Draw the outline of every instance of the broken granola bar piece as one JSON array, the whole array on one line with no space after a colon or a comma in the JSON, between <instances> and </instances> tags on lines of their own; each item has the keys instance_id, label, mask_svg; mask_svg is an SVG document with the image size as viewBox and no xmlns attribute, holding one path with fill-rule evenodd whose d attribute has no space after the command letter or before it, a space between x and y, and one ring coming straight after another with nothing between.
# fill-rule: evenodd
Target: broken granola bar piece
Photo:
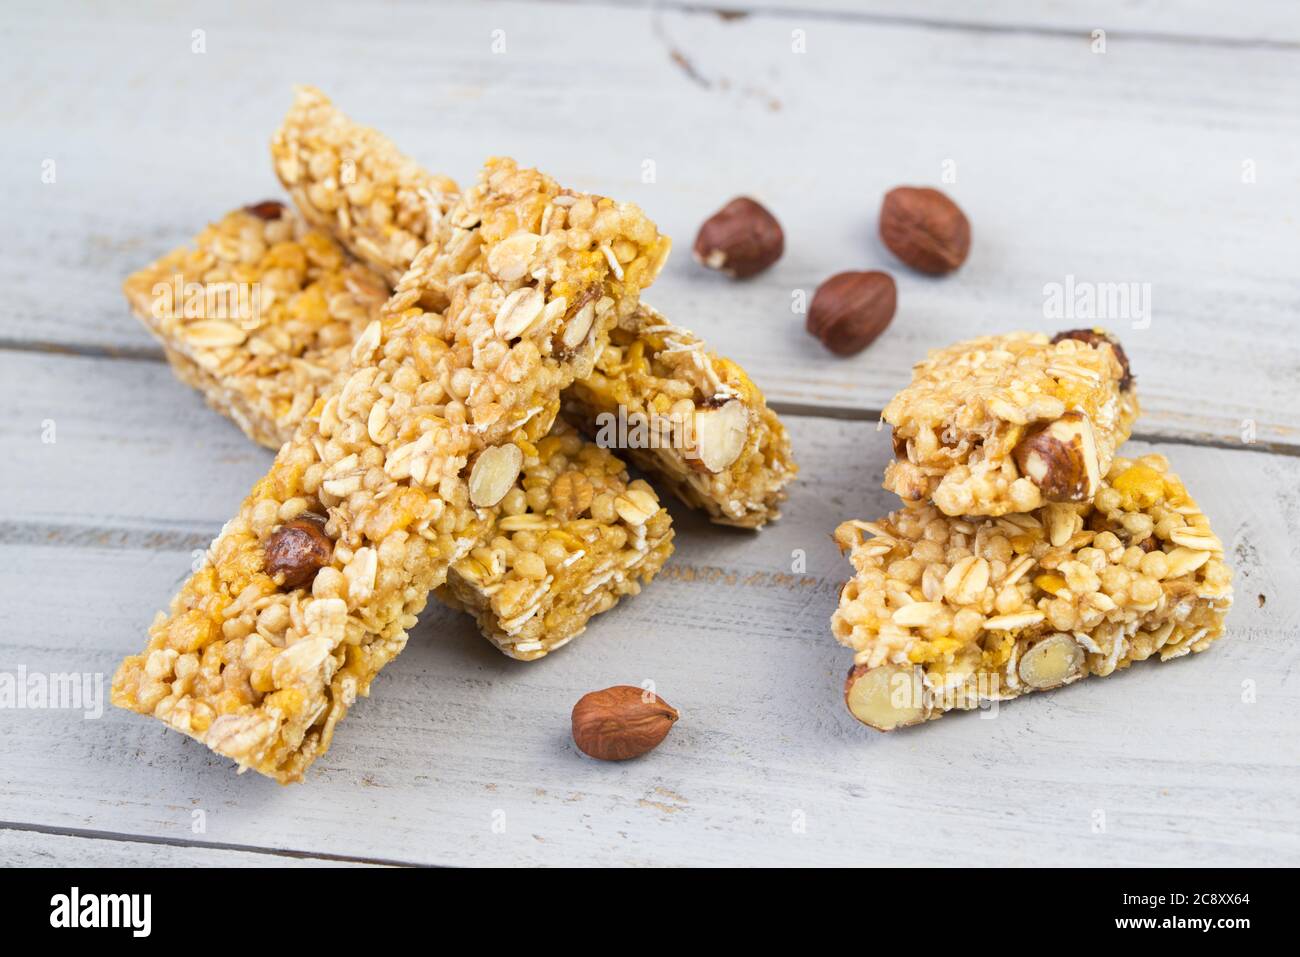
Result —
<instances>
[{"instance_id":1,"label":"broken granola bar piece","mask_svg":"<svg viewBox=\"0 0 1300 957\"><path fill-rule=\"evenodd\" d=\"M670 516L646 481L630 479L622 462L558 420L550 435L535 443L520 443L524 456L515 481L501 500L498 514L479 544L464 558L453 565L438 595L444 602L475 615L482 633L507 655L520 660L535 660L563 646L584 631L589 620L648 583L671 555L673 533Z\"/></svg>"},{"instance_id":2,"label":"broken granola bar piece","mask_svg":"<svg viewBox=\"0 0 1300 957\"><path fill-rule=\"evenodd\" d=\"M949 517L932 505L905 508L875 522L848 521L837 529L836 540L849 552L856 574L844 587L831 626L836 638L855 652L845 691L848 708L862 722L884 731L936 718L953 709L967 709L1070 683L1091 675L1104 676L1151 657L1166 660L1206 649L1224 633L1224 617L1232 601L1231 572L1207 519L1162 455L1150 455L1134 460L1115 457L1091 504L1048 503L1030 512L970 519Z\"/></svg>"},{"instance_id":3,"label":"broken granola bar piece","mask_svg":"<svg viewBox=\"0 0 1300 957\"><path fill-rule=\"evenodd\" d=\"M1033 510L1048 503L1087 503L1093 498L1117 448L1128 437L1139 410L1126 357L1114 338L1099 330L1075 330L1051 339L1039 333L1017 333L979 338L934 351L914 367L912 383L896 395L883 411L882 420L892 426L896 457L886 469L884 486L909 502L931 502L945 515L992 516Z\"/></svg>"},{"instance_id":4,"label":"broken granola bar piece","mask_svg":"<svg viewBox=\"0 0 1300 957\"><path fill-rule=\"evenodd\" d=\"M665 483L682 501L705 512L717 523L756 529L780 516L779 508L797 471L787 431L758 388L739 365L710 351L702 341L644 304L615 328L591 375L575 382L565 395L565 415L605 447L616 448L634 464Z\"/></svg>"},{"instance_id":5,"label":"broken granola bar piece","mask_svg":"<svg viewBox=\"0 0 1300 957\"><path fill-rule=\"evenodd\" d=\"M318 88L297 86L293 105L270 144L275 171L301 212L312 225L328 231L354 255L395 285L421 249L434 240L438 228L460 192L452 179L427 172L379 132L351 121Z\"/></svg>"},{"instance_id":6,"label":"broken granola bar piece","mask_svg":"<svg viewBox=\"0 0 1300 957\"><path fill-rule=\"evenodd\" d=\"M233 211L200 232L194 240L126 278L123 289L135 315L160 342L177 377L201 391L216 410L233 419L253 441L277 449L288 439L325 389L346 365L353 342L378 315L390 292L386 281L371 269L355 261L324 231L308 227L294 211L270 201Z\"/></svg>"}]
</instances>

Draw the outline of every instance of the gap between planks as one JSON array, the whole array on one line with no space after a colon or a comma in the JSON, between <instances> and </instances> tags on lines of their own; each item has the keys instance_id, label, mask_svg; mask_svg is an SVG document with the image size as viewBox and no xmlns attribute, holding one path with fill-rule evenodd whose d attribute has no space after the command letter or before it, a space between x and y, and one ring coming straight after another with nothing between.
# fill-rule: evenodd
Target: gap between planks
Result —
<instances>
[{"instance_id":1,"label":"gap between planks","mask_svg":"<svg viewBox=\"0 0 1300 957\"><path fill-rule=\"evenodd\" d=\"M129 347L111 347L71 343L58 343L38 340L24 341L0 338L0 352L12 352L151 362L165 364L166 360L161 348L149 346ZM1250 443L1234 442L1209 435L1153 432L1133 432L1130 439L1148 442L1220 449L1228 451L1246 451L1300 457L1300 442L1292 443L1269 441ZM879 421L881 409L846 406L809 404L780 400L769 400L769 406L781 416L854 421Z\"/></svg>"},{"instance_id":2,"label":"gap between planks","mask_svg":"<svg viewBox=\"0 0 1300 957\"><path fill-rule=\"evenodd\" d=\"M1129 436L1129 440L1157 444L1169 444L1219 449L1229 451L1246 451L1300 457L1300 444L1269 442L1242 443L1207 435L1171 434L1135 431ZM771 399L768 404L778 415L794 417L821 418L852 421L878 421L882 413L880 409L839 406L818 406Z\"/></svg>"},{"instance_id":3,"label":"gap between planks","mask_svg":"<svg viewBox=\"0 0 1300 957\"><path fill-rule=\"evenodd\" d=\"M725 21L755 18L790 19L911 27L952 32L1041 36L1057 38L1087 36L1086 30L1064 26L995 23L900 14L776 5L759 7L657 0L543 0L554 5L600 7L628 10L642 9L652 13L664 11L693 15L712 14ZM1149 30L1120 29L1108 29L1108 35L1133 41L1179 46L1210 47L1288 51L1300 51L1300 41L1228 37L1199 34L1180 34Z\"/></svg>"},{"instance_id":4,"label":"gap between planks","mask_svg":"<svg viewBox=\"0 0 1300 957\"><path fill-rule=\"evenodd\" d=\"M0 833L11 831L74 838L214 851L235 851L291 860L311 860L393 867L413 867L426 866L411 862L351 855L275 848L224 842L192 841L149 835L41 825L18 822L0 821Z\"/></svg>"}]
</instances>

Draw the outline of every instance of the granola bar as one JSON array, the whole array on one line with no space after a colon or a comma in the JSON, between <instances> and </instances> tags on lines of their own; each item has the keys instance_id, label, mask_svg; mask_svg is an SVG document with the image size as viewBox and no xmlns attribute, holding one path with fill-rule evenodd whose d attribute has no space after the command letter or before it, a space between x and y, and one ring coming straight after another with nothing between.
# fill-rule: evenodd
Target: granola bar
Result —
<instances>
[{"instance_id":1,"label":"granola bar","mask_svg":"<svg viewBox=\"0 0 1300 957\"><path fill-rule=\"evenodd\" d=\"M737 364L710 353L699 339L647 307L623 321L613 335L615 347L601 356L596 377L571 393L570 415L590 432L600 412L617 413L621 404L633 430L652 413L663 415L671 407L686 420L684 428L661 448L627 450L634 463L666 481L685 503L706 511L716 522L755 528L778 517L784 489L796 472L785 429L751 380ZM411 239L438 219L441 206L456 188L448 178L428 175L381 134L348 120L318 89L299 88L295 102L271 146L277 173L309 221L327 229L353 253L382 273L398 272L421 245ZM689 444L692 435L699 438L699 448ZM348 170L354 181L342 186Z\"/></svg>"},{"instance_id":2,"label":"granola bar","mask_svg":"<svg viewBox=\"0 0 1300 957\"><path fill-rule=\"evenodd\" d=\"M565 416L591 434L605 447L620 447L633 463L665 482L686 504L705 510L716 523L756 528L779 517L786 486L797 473L785 427L767 405L764 396L740 366L713 353L693 334L669 323L661 314L644 304L615 328L591 375L576 382L565 395Z\"/></svg>"},{"instance_id":3,"label":"granola bar","mask_svg":"<svg viewBox=\"0 0 1300 957\"><path fill-rule=\"evenodd\" d=\"M1166 660L1206 648L1223 634L1224 617L1232 601L1231 575L1221 545L1201 511L1162 455L1148 455L1135 460L1116 457L1091 504L1052 503L1027 513L969 519L949 517L932 505L905 508L877 522L846 522L836 531L837 542L850 552L855 575L845 586L831 624L835 637L856 652L845 686L849 711L864 722L883 731L936 718L949 711L1065 685L1090 675L1105 676L1153 656Z\"/></svg>"},{"instance_id":4,"label":"granola bar","mask_svg":"<svg viewBox=\"0 0 1300 957\"><path fill-rule=\"evenodd\" d=\"M356 124L338 110L322 92L309 86L296 87L294 103L271 143L274 169L300 210L311 224L331 232L350 252L395 285L422 248L435 239L436 230L458 196L458 187L451 179L425 171L378 131Z\"/></svg>"},{"instance_id":5,"label":"granola bar","mask_svg":"<svg viewBox=\"0 0 1300 957\"><path fill-rule=\"evenodd\" d=\"M207 561L155 620L145 652L125 659L114 678L112 697L116 705L155 716L237 762L283 782L295 781L329 745L335 726L385 663L398 654L429 594L485 534L522 467L523 447L546 435L559 408L559 392L577 375L588 374L613 324L635 309L641 289L654 280L669 246L636 207L562 190L551 179L496 158L440 225L432 243L419 253L381 313L353 344L349 364L322 396L207 553Z\"/></svg>"},{"instance_id":6,"label":"granola bar","mask_svg":"<svg viewBox=\"0 0 1300 957\"><path fill-rule=\"evenodd\" d=\"M309 229L288 210L265 214L279 204L261 204L262 217L240 209L200 234L195 250L179 250L127 279L128 295L140 316L158 336L176 377L200 391L213 408L233 419L253 440L277 449L288 440L318 394L345 365L354 339L387 296L382 279L361 264L345 265L346 253L323 233ZM613 606L621 596L639 592L641 580L649 581L671 553L671 526L666 509L631 525L611 503L629 489L624 465L613 456L558 425L552 430L564 438L546 438L544 460L525 458L519 484L502 502L504 529L491 524L474 555L454 565L439 598L476 615L484 635L506 654L527 660L540 657L581 633L591 617ZM270 307L241 343L228 336L219 347L196 345L189 331L193 324L212 320L185 318L183 309L155 318L157 281L220 283L237 273L265 290L275 289ZM579 497L601 487L601 495L571 515L552 509L545 477L556 456L566 456L575 462L575 475L560 484L576 482ZM525 527L566 563L535 580L514 570L513 534L528 542ZM365 274L365 300L346 291L329 296L318 291L353 271ZM286 258L296 263L322 263L313 276L277 265ZM534 554L521 554L520 566L530 572L537 568ZM633 496L655 495L644 483L635 483ZM550 542L585 553L571 559ZM354 308L361 300L373 309ZM340 310L333 320L330 303ZM298 232L298 239L277 238Z\"/></svg>"},{"instance_id":7,"label":"granola bar","mask_svg":"<svg viewBox=\"0 0 1300 957\"><path fill-rule=\"evenodd\" d=\"M202 231L189 246L178 249L128 277L123 288L133 311L160 342L177 377L200 390L215 409L233 419L253 441L277 449L288 439L325 389L346 364L353 342L378 315L389 294L388 283L371 269L352 260L327 232L308 227L298 215L278 202L268 201L233 211Z\"/></svg>"},{"instance_id":8,"label":"granola bar","mask_svg":"<svg viewBox=\"0 0 1300 957\"><path fill-rule=\"evenodd\" d=\"M630 481L623 463L558 420L551 434L532 445L521 443L525 455L518 479L500 503L500 513L488 535L465 558L455 563L438 594L446 603L475 615L483 634L509 657L531 661L559 648L584 631L590 618L612 607L623 595L635 595L662 567L672 551L671 517L646 481Z\"/></svg>"},{"instance_id":9,"label":"granola bar","mask_svg":"<svg viewBox=\"0 0 1300 957\"><path fill-rule=\"evenodd\" d=\"M1051 502L1089 502L1119 445L1128 437L1139 410L1126 357L1117 340L1100 330L1079 329L1061 333L1050 339L1044 334L1017 333L979 338L934 351L915 367L912 383L895 396L883 411L882 420L892 426L896 457L886 469L884 487L912 502L931 501L943 514L999 516L1011 512L1027 512Z\"/></svg>"}]
</instances>

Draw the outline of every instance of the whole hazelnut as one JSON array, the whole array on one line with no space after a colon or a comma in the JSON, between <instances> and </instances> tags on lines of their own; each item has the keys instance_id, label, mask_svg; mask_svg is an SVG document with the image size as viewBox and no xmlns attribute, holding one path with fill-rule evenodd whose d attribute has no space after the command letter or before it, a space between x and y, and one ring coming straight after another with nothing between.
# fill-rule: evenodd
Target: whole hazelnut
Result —
<instances>
[{"instance_id":1,"label":"whole hazelnut","mask_svg":"<svg viewBox=\"0 0 1300 957\"><path fill-rule=\"evenodd\" d=\"M572 714L572 736L577 747L592 758L611 761L626 760L645 754L660 744L679 717L679 713L656 695L639 687L625 686L612 687L583 696L574 707Z\"/></svg>"},{"instance_id":2,"label":"whole hazelnut","mask_svg":"<svg viewBox=\"0 0 1300 957\"><path fill-rule=\"evenodd\" d=\"M768 268L781 257L784 247L783 231L778 221L767 209L753 199L742 197L733 200L703 223L697 235L694 246L694 258L708 268L718 270L734 278L750 277Z\"/></svg>"},{"instance_id":3,"label":"whole hazelnut","mask_svg":"<svg viewBox=\"0 0 1300 957\"><path fill-rule=\"evenodd\" d=\"M930 188L898 187L887 193L882 204L879 220L880 235L885 245L901 260L910 267L929 274L945 274L960 267L968 255L971 239L971 229L968 219L958 206L942 192Z\"/></svg>"},{"instance_id":4,"label":"whole hazelnut","mask_svg":"<svg viewBox=\"0 0 1300 957\"><path fill-rule=\"evenodd\" d=\"M272 533L265 546L265 572L272 577L281 576L282 588L291 589L309 584L320 569L330 563L334 545L325 533L320 522L306 518L299 518L283 524Z\"/></svg>"},{"instance_id":5,"label":"whole hazelnut","mask_svg":"<svg viewBox=\"0 0 1300 957\"><path fill-rule=\"evenodd\" d=\"M895 312L897 296L895 282L889 274L880 271L841 272L826 280L815 293L807 315L806 329L832 352L842 356L854 355L877 338L891 322Z\"/></svg>"}]
</instances>

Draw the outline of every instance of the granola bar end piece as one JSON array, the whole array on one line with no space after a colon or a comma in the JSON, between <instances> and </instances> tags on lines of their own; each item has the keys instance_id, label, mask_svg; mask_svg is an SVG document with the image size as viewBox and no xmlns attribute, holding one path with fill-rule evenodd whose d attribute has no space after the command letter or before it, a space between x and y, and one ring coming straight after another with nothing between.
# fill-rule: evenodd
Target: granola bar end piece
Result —
<instances>
[{"instance_id":1,"label":"granola bar end piece","mask_svg":"<svg viewBox=\"0 0 1300 957\"><path fill-rule=\"evenodd\" d=\"M669 323L659 312L644 304L615 328L591 375L575 383L565 395L565 416L607 447L618 447L633 463L665 483L682 501L707 513L714 522L755 529L780 516L779 508L797 471L785 425L767 405L764 395L738 364L711 352L693 333Z\"/></svg>"},{"instance_id":2,"label":"granola bar end piece","mask_svg":"<svg viewBox=\"0 0 1300 957\"><path fill-rule=\"evenodd\" d=\"M619 459L558 421L550 434L535 444L523 444L524 460L516 482L501 501L500 513L490 531L466 558L454 564L438 596L449 604L475 615L483 634L506 655L521 660L535 660L564 645L583 632L592 616L612 608L623 596L634 595L657 574L672 553L671 517L647 482L631 480Z\"/></svg>"},{"instance_id":3,"label":"granola bar end piece","mask_svg":"<svg viewBox=\"0 0 1300 957\"><path fill-rule=\"evenodd\" d=\"M293 433L331 381L346 365L352 342L376 318L389 293L384 278L354 260L325 232L307 226L295 212L272 200L234 210L203 230L188 246L177 249L128 277L122 287L135 315L160 342L177 377L201 391L213 407L234 420L252 440L277 450Z\"/></svg>"},{"instance_id":4,"label":"granola bar end piece","mask_svg":"<svg viewBox=\"0 0 1300 957\"><path fill-rule=\"evenodd\" d=\"M1101 330L1071 330L1049 339L1045 334L1017 333L979 338L934 351L914 368L913 381L884 408L882 420L892 426L896 458L887 466L884 486L909 502L931 501L945 515L997 516L1011 512L1027 512L1049 503L1091 501L1119 445L1127 438L1138 413L1138 403L1126 356L1115 338Z\"/></svg>"},{"instance_id":5,"label":"granola bar end piece","mask_svg":"<svg viewBox=\"0 0 1300 957\"><path fill-rule=\"evenodd\" d=\"M452 179L427 172L378 131L357 124L336 108L320 90L307 86L296 87L293 104L270 145L275 172L303 214L314 226L329 231L355 256L396 285L418 252L433 240L440 223L458 197L458 187Z\"/></svg>"},{"instance_id":6,"label":"granola bar end piece","mask_svg":"<svg viewBox=\"0 0 1300 957\"><path fill-rule=\"evenodd\" d=\"M884 731L935 718L953 709L968 709L1119 670L1152 657L1166 660L1204 650L1224 634L1224 619L1232 600L1231 572L1207 519L1162 455L1148 455L1136 460L1116 457L1091 504L1048 504L1028 513L969 519L948 517L932 505L906 508L876 522L846 521L836 532L837 541L849 552L856 574L845 586L831 624L834 637L854 651L854 664L846 683L846 704L865 723Z\"/></svg>"}]
</instances>

